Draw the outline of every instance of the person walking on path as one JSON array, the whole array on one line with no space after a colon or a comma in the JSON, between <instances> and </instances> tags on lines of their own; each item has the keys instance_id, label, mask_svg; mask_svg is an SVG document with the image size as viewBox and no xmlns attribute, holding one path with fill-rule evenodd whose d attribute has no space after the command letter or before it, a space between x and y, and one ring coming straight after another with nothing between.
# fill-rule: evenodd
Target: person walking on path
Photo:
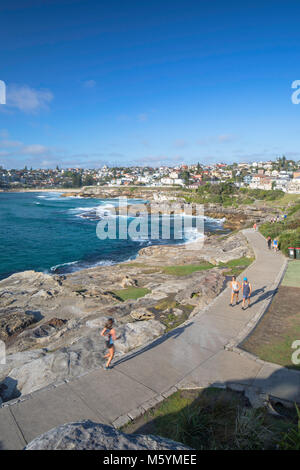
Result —
<instances>
[{"instance_id":1,"label":"person walking on path","mask_svg":"<svg viewBox=\"0 0 300 470\"><path fill-rule=\"evenodd\" d=\"M273 247L275 252L279 251L278 250L278 241L276 237L273 241Z\"/></svg>"},{"instance_id":2,"label":"person walking on path","mask_svg":"<svg viewBox=\"0 0 300 470\"><path fill-rule=\"evenodd\" d=\"M106 364L105 366L105 370L108 370L115 353L115 347L113 342L120 338L119 337L117 338L115 329L114 328L114 319L110 318L109 318L104 328L101 333L101 336L106 337L106 345L108 349L109 352L103 357L108 359Z\"/></svg>"},{"instance_id":3,"label":"person walking on path","mask_svg":"<svg viewBox=\"0 0 300 470\"><path fill-rule=\"evenodd\" d=\"M268 249L271 250L272 240L270 236L269 237L268 235L267 240Z\"/></svg>"},{"instance_id":4,"label":"person walking on path","mask_svg":"<svg viewBox=\"0 0 300 470\"><path fill-rule=\"evenodd\" d=\"M248 277L244 277L242 285L242 291L243 299L242 308L243 310L245 309L246 299L248 302L248 307L250 307L250 300L252 289L252 287L247 278Z\"/></svg>"},{"instance_id":5,"label":"person walking on path","mask_svg":"<svg viewBox=\"0 0 300 470\"><path fill-rule=\"evenodd\" d=\"M258 224L254 223L253 228L256 232L257 229L257 225Z\"/></svg>"},{"instance_id":6,"label":"person walking on path","mask_svg":"<svg viewBox=\"0 0 300 470\"><path fill-rule=\"evenodd\" d=\"M241 288L241 287L240 283L236 280L236 276L232 276L231 287L231 299L230 306L233 306L233 302L235 297L236 304L237 306L238 302L239 292Z\"/></svg>"}]
</instances>

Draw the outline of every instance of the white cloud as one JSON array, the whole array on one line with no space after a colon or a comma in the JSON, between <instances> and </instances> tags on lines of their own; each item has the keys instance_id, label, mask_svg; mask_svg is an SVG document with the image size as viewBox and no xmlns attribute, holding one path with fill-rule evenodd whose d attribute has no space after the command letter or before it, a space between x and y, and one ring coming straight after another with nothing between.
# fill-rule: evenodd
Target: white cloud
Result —
<instances>
[{"instance_id":1,"label":"white cloud","mask_svg":"<svg viewBox=\"0 0 300 470\"><path fill-rule=\"evenodd\" d=\"M233 136L229 134L222 134L224 135L219 135L218 137L218 141L222 143L229 142L231 142L233 140Z\"/></svg>"},{"instance_id":2,"label":"white cloud","mask_svg":"<svg viewBox=\"0 0 300 470\"><path fill-rule=\"evenodd\" d=\"M87 80L83 83L83 87L89 89L94 88L96 85L96 81L91 79L92 80Z\"/></svg>"},{"instance_id":3,"label":"white cloud","mask_svg":"<svg viewBox=\"0 0 300 470\"><path fill-rule=\"evenodd\" d=\"M49 153L50 152L48 148L42 145L38 144L31 144L33 145L29 145L23 146L22 151L23 154L28 155L44 155Z\"/></svg>"},{"instance_id":4,"label":"white cloud","mask_svg":"<svg viewBox=\"0 0 300 470\"><path fill-rule=\"evenodd\" d=\"M19 147L23 145L22 142L18 141L2 140L0 142L0 147L5 148L10 148Z\"/></svg>"},{"instance_id":5,"label":"white cloud","mask_svg":"<svg viewBox=\"0 0 300 470\"><path fill-rule=\"evenodd\" d=\"M26 85L18 85L14 84L7 87L7 106L18 109L23 112L28 113L35 113L42 109L48 109L48 105L53 99L53 94L48 90L39 90L31 88Z\"/></svg>"},{"instance_id":6,"label":"white cloud","mask_svg":"<svg viewBox=\"0 0 300 470\"><path fill-rule=\"evenodd\" d=\"M202 146L218 144L233 142L235 139L236 138L232 135L230 134L223 134L215 136L210 136L200 139L197 140L197 145L201 145Z\"/></svg>"}]
</instances>

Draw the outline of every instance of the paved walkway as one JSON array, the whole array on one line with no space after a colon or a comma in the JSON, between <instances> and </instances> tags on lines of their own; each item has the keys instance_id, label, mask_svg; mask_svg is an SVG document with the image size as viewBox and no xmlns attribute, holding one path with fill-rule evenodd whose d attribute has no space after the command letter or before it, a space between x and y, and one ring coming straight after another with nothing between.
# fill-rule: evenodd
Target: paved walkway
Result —
<instances>
[{"instance_id":1,"label":"paved walkway","mask_svg":"<svg viewBox=\"0 0 300 470\"><path fill-rule=\"evenodd\" d=\"M265 241L260 234L250 229L244 232L256 252L256 260L245 272L253 286L252 308L243 311L240 306L229 307L230 292L228 288L204 311L200 313L190 321L150 344L120 359L112 370L106 371L100 368L75 379L33 393L5 406L0 409L0 449L20 449L35 437L60 424L85 419L119 426L132 419L162 400L178 388L206 386L211 384L239 388L258 389L263 392L284 400L300 401L300 373L257 360L249 355L241 355L224 347L229 344L233 345L236 340L246 334L253 326L270 301L282 274L286 262L282 255L267 251Z\"/></svg>"}]
</instances>

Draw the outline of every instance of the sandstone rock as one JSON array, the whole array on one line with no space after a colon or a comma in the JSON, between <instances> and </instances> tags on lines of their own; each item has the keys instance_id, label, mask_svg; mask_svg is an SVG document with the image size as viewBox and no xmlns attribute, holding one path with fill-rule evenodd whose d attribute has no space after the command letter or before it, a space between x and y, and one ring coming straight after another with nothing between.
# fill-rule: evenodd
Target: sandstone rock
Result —
<instances>
[{"instance_id":1,"label":"sandstone rock","mask_svg":"<svg viewBox=\"0 0 300 470\"><path fill-rule=\"evenodd\" d=\"M123 328L120 328L121 332L121 336L120 340L116 342L116 350L123 353L126 353L132 350L145 344L164 333L166 327L158 321L149 319L151 320L141 321L126 324Z\"/></svg>"},{"instance_id":2,"label":"sandstone rock","mask_svg":"<svg viewBox=\"0 0 300 470\"><path fill-rule=\"evenodd\" d=\"M153 313L154 312L152 312L146 308L141 308L133 310L130 313L130 315L133 319L138 321L143 320L147 320L154 319L155 317Z\"/></svg>"},{"instance_id":3,"label":"sandstone rock","mask_svg":"<svg viewBox=\"0 0 300 470\"><path fill-rule=\"evenodd\" d=\"M30 361L16 365L11 360L6 369L6 376L0 384L0 395L4 401L6 401L21 395L25 395L56 382L69 378L76 377L103 364L103 357L106 352L105 340L100 335L100 331L92 331L87 335L80 338L73 344L69 346L53 352L49 352ZM135 348L139 347L155 338L163 333L165 329L164 325L154 320L136 322L127 324L117 328L117 334L122 337L116 341L116 356L126 353Z\"/></svg>"},{"instance_id":4,"label":"sandstone rock","mask_svg":"<svg viewBox=\"0 0 300 470\"><path fill-rule=\"evenodd\" d=\"M36 321L34 315L30 314L27 314L23 312L18 311L15 313L9 313L5 315L0 316L0 339L5 341L11 336L15 334L20 332L32 324Z\"/></svg>"},{"instance_id":5,"label":"sandstone rock","mask_svg":"<svg viewBox=\"0 0 300 470\"><path fill-rule=\"evenodd\" d=\"M25 331L21 334L19 339L22 338L23 344L27 341L28 346L34 342L36 344L44 344L49 342L50 338L52 340L56 339L62 335L67 331L68 327L68 321L56 318L53 318L48 321L35 328ZM76 326L72 322L72 327Z\"/></svg>"},{"instance_id":6,"label":"sandstone rock","mask_svg":"<svg viewBox=\"0 0 300 470\"><path fill-rule=\"evenodd\" d=\"M30 442L25 448L25 450L192 450L182 444L159 436L135 434L126 434L110 426L94 422L87 420L61 425L47 432Z\"/></svg>"},{"instance_id":7,"label":"sandstone rock","mask_svg":"<svg viewBox=\"0 0 300 470\"><path fill-rule=\"evenodd\" d=\"M172 311L172 312L176 317L180 317L183 313L183 311L177 308L173 308Z\"/></svg>"},{"instance_id":8,"label":"sandstone rock","mask_svg":"<svg viewBox=\"0 0 300 470\"><path fill-rule=\"evenodd\" d=\"M106 322L107 322L108 318L109 317L100 317L95 319L86 321L86 326L89 328L99 328L103 329Z\"/></svg>"},{"instance_id":9,"label":"sandstone rock","mask_svg":"<svg viewBox=\"0 0 300 470\"><path fill-rule=\"evenodd\" d=\"M203 306L207 305L213 298L221 292L224 286L224 277L221 271L215 269L205 273L200 273L196 279L190 279L189 284L186 288L177 293L175 297L176 301L184 304L188 304L192 305Z\"/></svg>"},{"instance_id":10,"label":"sandstone rock","mask_svg":"<svg viewBox=\"0 0 300 470\"><path fill-rule=\"evenodd\" d=\"M121 284L122 288L130 287L135 286L138 284L136 280L131 278L131 277L127 275L122 279Z\"/></svg>"}]
</instances>

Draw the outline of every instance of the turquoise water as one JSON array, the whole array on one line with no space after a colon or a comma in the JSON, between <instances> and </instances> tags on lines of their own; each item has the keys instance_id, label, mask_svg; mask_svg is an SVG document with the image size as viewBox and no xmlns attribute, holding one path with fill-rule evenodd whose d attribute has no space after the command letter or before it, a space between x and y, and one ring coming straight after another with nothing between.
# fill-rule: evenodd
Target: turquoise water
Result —
<instances>
[{"instance_id":1,"label":"turquoise water","mask_svg":"<svg viewBox=\"0 0 300 470\"><path fill-rule=\"evenodd\" d=\"M171 230L171 240L160 239L153 241L147 239L137 240L122 240L114 239L100 240L96 234L96 227L99 220L95 220L95 207L101 215L105 213L109 215L111 206L118 205L118 200L89 199L60 197L59 193L0 193L0 279L13 273L31 269L38 271L55 273L63 273L97 265L111 264L134 258L140 249L151 244L182 243L182 240L175 240ZM205 229L211 231L222 229L220 222L211 220L205 222ZM131 203L142 202L132 200Z\"/></svg>"}]
</instances>

